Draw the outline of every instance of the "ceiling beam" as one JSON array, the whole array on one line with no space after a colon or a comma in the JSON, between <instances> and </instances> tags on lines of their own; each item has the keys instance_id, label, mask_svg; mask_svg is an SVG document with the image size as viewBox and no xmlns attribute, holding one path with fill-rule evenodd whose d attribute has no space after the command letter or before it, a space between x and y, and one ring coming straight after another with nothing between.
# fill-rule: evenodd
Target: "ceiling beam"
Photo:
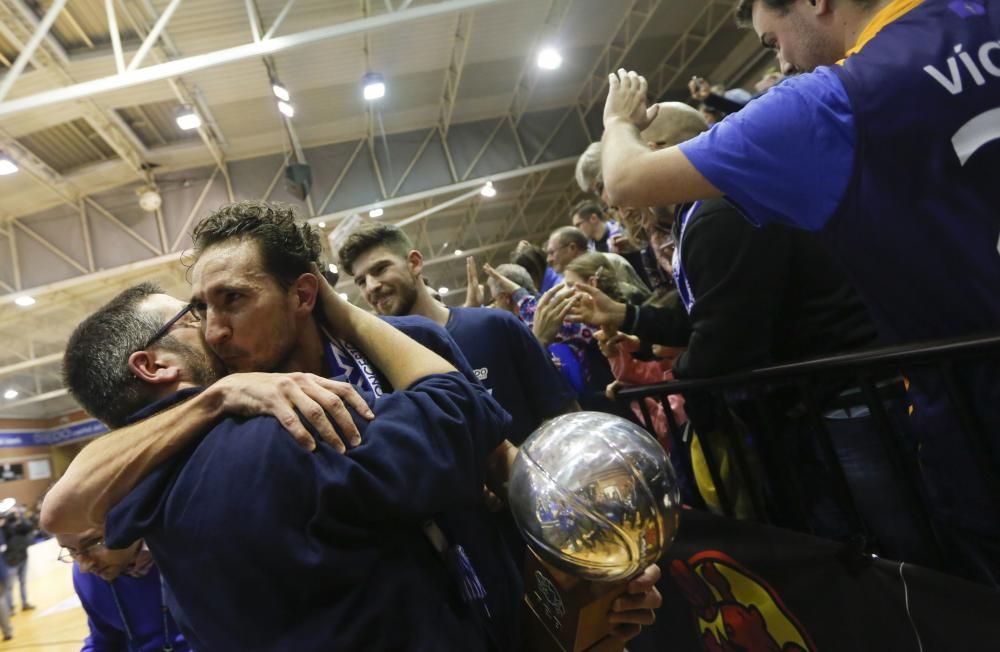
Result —
<instances>
[{"instance_id":1,"label":"ceiling beam","mask_svg":"<svg viewBox=\"0 0 1000 652\"><path fill-rule=\"evenodd\" d=\"M61 361L63 357L63 352L60 352L34 358L2 367L0 367L0 377L24 371L45 365L56 363Z\"/></svg>"},{"instance_id":2,"label":"ceiling beam","mask_svg":"<svg viewBox=\"0 0 1000 652\"><path fill-rule=\"evenodd\" d=\"M701 11L688 27L675 41L651 75L646 76L649 81L649 92L656 99L660 98L679 81L695 58L721 29L732 24L737 4L736 0L708 0Z\"/></svg>"},{"instance_id":3,"label":"ceiling beam","mask_svg":"<svg viewBox=\"0 0 1000 652\"><path fill-rule=\"evenodd\" d=\"M120 158L127 163L133 174L141 179L146 180L145 147L115 112L99 107L93 100L81 97L84 101L79 103L80 114ZM47 32L41 35L41 40L31 57L39 71L46 73L60 84L75 84L75 80L69 73L66 66L68 61L62 46ZM24 13L30 14L30 10L21 8L21 4L15 0L0 1L0 19L10 31L23 40L30 33L34 39L40 32L41 24L34 24ZM6 102L0 101L1 108L21 99ZM10 8L13 1L17 9Z\"/></svg>"},{"instance_id":4,"label":"ceiling beam","mask_svg":"<svg viewBox=\"0 0 1000 652\"><path fill-rule=\"evenodd\" d=\"M373 16L246 44L151 66L72 85L0 103L0 117L7 117L26 111L112 92L250 58L255 58L303 46L320 41L373 31L415 20L464 11L496 3L501 0L445 0L407 10Z\"/></svg>"},{"instance_id":5,"label":"ceiling beam","mask_svg":"<svg viewBox=\"0 0 1000 652\"><path fill-rule=\"evenodd\" d=\"M457 16L456 26L452 38L452 44L448 64L446 68L440 105L438 125L443 138L446 137L450 128L455 104L469 46L474 13L464 12Z\"/></svg>"},{"instance_id":6,"label":"ceiling beam","mask_svg":"<svg viewBox=\"0 0 1000 652\"><path fill-rule=\"evenodd\" d=\"M0 83L0 103L5 98L21 75L37 49L46 37L59 14L66 5L68 0L56 0L49 8L41 22L37 26L26 44L17 57L13 65Z\"/></svg>"}]
</instances>

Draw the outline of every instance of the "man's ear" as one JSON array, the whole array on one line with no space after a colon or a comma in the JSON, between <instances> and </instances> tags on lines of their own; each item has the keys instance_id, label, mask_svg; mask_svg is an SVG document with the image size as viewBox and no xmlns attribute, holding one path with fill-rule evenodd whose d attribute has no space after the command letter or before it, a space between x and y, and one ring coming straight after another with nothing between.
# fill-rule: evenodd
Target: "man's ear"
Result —
<instances>
[{"instance_id":1,"label":"man's ear","mask_svg":"<svg viewBox=\"0 0 1000 652\"><path fill-rule=\"evenodd\" d=\"M299 276L293 284L291 290L294 300L293 310L296 312L311 313L315 307L319 289L319 280L313 273L304 273Z\"/></svg>"},{"instance_id":2,"label":"man's ear","mask_svg":"<svg viewBox=\"0 0 1000 652\"><path fill-rule=\"evenodd\" d=\"M146 350L142 350L133 353L129 356L127 364L132 374L142 382L150 384L171 383L180 379L180 371L179 367L155 353Z\"/></svg>"},{"instance_id":3,"label":"man's ear","mask_svg":"<svg viewBox=\"0 0 1000 652\"><path fill-rule=\"evenodd\" d=\"M423 263L424 263L422 254L419 250L413 249L407 255L407 263L412 274L417 275L422 273Z\"/></svg>"}]
</instances>

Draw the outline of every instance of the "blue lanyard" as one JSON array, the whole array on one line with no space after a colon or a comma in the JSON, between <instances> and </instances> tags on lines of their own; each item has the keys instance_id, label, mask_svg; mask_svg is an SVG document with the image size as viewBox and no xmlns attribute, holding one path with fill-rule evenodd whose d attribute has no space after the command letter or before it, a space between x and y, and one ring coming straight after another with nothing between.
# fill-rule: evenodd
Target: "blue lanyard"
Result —
<instances>
[{"instance_id":1,"label":"blue lanyard","mask_svg":"<svg viewBox=\"0 0 1000 652\"><path fill-rule=\"evenodd\" d=\"M674 280L681 299L688 313L690 313L695 302L695 296L683 267L681 253L685 231L691 217L701 206L702 201L696 201L685 211L683 206L679 207L675 217L675 247L672 264Z\"/></svg>"},{"instance_id":2,"label":"blue lanyard","mask_svg":"<svg viewBox=\"0 0 1000 652\"><path fill-rule=\"evenodd\" d=\"M169 613L166 603L166 590L161 577L159 582L160 586L161 606L161 610L163 622L163 643L162 648L163 652L172 652L173 646L169 632L169 626L168 617ZM113 598L123 624L127 640L127 647L130 652L133 650L133 644L135 640L113 581L109 585Z\"/></svg>"},{"instance_id":3,"label":"blue lanyard","mask_svg":"<svg viewBox=\"0 0 1000 652\"><path fill-rule=\"evenodd\" d=\"M330 371L329 377L334 378L343 377L360 392L372 394L374 398L379 398L384 392L376 371L369 361L350 343L333 338L324 328L323 333L327 340L324 347L325 358Z\"/></svg>"}]
</instances>

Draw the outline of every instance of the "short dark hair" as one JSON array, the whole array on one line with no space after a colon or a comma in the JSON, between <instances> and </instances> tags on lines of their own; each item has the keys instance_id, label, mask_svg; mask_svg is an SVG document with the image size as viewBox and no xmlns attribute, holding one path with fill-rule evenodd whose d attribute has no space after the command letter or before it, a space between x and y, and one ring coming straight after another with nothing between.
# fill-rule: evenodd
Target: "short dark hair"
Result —
<instances>
[{"instance_id":1,"label":"short dark hair","mask_svg":"<svg viewBox=\"0 0 1000 652\"><path fill-rule=\"evenodd\" d=\"M752 27L752 15L754 4L759 0L739 0L735 14L737 25L743 28L748 28ZM760 0L765 5L783 15L788 13L792 4L797 0ZM866 7L873 7L879 0L850 0L857 4Z\"/></svg>"},{"instance_id":2,"label":"short dark hair","mask_svg":"<svg viewBox=\"0 0 1000 652\"><path fill-rule=\"evenodd\" d=\"M553 231L551 235L557 237L560 245L564 245L575 244L580 251L587 252L589 240L580 229L572 226L564 226Z\"/></svg>"},{"instance_id":3,"label":"short dark hair","mask_svg":"<svg viewBox=\"0 0 1000 652\"><path fill-rule=\"evenodd\" d=\"M375 247L382 246L387 247L400 256L405 257L414 247L412 242L405 232L397 226L381 223L368 223L360 227L348 236L338 251L338 256L341 265L349 274L353 274L353 265L361 255Z\"/></svg>"},{"instance_id":4,"label":"short dark hair","mask_svg":"<svg viewBox=\"0 0 1000 652\"><path fill-rule=\"evenodd\" d=\"M752 27L752 14L754 5L758 0L739 0L735 13L737 25L743 28L747 28ZM762 2L769 7L783 14L787 13L790 6L797 0L759 0Z\"/></svg>"},{"instance_id":5,"label":"short dark hair","mask_svg":"<svg viewBox=\"0 0 1000 652\"><path fill-rule=\"evenodd\" d=\"M283 288L287 290L301 274L311 272L310 263L320 264L322 245L318 231L306 223L297 223L294 209L290 206L259 201L244 201L223 206L195 226L193 236L196 259L206 250L214 246L234 239L255 242L261 255L264 269Z\"/></svg>"},{"instance_id":6,"label":"short dark hair","mask_svg":"<svg viewBox=\"0 0 1000 652\"><path fill-rule=\"evenodd\" d=\"M77 326L70 338L64 354L62 371L63 381L71 395L93 416L111 427L124 426L131 415L154 400L156 396L151 388L133 375L128 366L128 359L131 354L142 349L163 324L156 315L139 309L139 305L150 295L163 293L161 288L151 283L142 283L125 290Z\"/></svg>"},{"instance_id":7,"label":"short dark hair","mask_svg":"<svg viewBox=\"0 0 1000 652\"><path fill-rule=\"evenodd\" d=\"M587 218L592 215L596 215L602 222L607 218L604 210L600 204L591 200L582 200L575 205L571 211L571 216L579 214L582 218Z\"/></svg>"}]
</instances>

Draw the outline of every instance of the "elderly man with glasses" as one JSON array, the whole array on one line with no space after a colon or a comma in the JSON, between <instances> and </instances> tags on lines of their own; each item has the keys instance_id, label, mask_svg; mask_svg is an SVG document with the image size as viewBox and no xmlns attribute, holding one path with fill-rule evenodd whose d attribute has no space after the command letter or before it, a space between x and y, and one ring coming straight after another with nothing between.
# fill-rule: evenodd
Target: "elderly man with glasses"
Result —
<instances>
[{"instance_id":1,"label":"elderly man with glasses","mask_svg":"<svg viewBox=\"0 0 1000 652\"><path fill-rule=\"evenodd\" d=\"M102 529L92 529L78 534L56 536L62 548L59 561L74 564L73 575L74 588L88 617L89 634L83 644L82 652L155 652L169 650L184 652L191 650L167 608L165 590L150 552L140 540L123 549L113 550L105 546Z\"/></svg>"}]
</instances>

